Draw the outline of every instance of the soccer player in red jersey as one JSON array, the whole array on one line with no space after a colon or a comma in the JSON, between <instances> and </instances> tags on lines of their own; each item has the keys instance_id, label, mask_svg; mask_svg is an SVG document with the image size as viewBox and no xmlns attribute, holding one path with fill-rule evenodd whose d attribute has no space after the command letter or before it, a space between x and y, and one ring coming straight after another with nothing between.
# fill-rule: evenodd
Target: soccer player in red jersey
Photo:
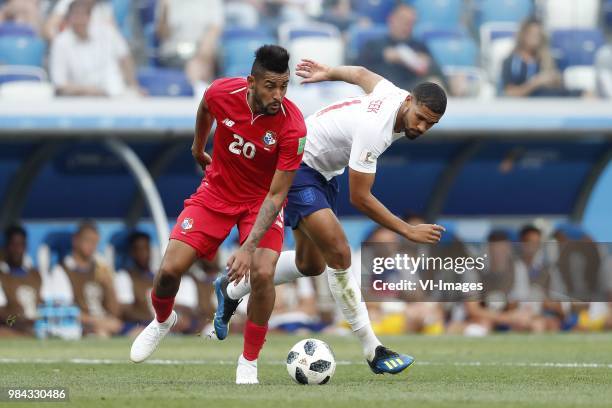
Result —
<instances>
[{"instance_id":1,"label":"soccer player in red jersey","mask_svg":"<svg viewBox=\"0 0 612 408\"><path fill-rule=\"evenodd\" d=\"M241 246L229 259L227 265L229 281L238 280L249 273L252 289L247 313L248 318L244 332L244 348L238 362L236 383L257 383L257 359L264 342L269 318L274 305L275 295L273 280L275 268L282 246L284 234L283 208L289 188L302 159L305 142L306 128L302 114L292 102L284 98L289 80L288 53L283 47L267 45L257 50L251 73L247 78L224 78L214 81L206 91L198 109L194 141L192 147L193 156L205 170L205 177L196 192L187 200L171 234L169 244L155 279L151 297L156 317L135 340L131 349L131 361L142 362L153 353L160 341L170 330L178 318L172 307L182 276L198 258L212 259L234 225L238 226ZM217 123L212 159L204 150L214 119ZM227 336L225 332L216 334L221 338Z\"/></svg>"}]
</instances>

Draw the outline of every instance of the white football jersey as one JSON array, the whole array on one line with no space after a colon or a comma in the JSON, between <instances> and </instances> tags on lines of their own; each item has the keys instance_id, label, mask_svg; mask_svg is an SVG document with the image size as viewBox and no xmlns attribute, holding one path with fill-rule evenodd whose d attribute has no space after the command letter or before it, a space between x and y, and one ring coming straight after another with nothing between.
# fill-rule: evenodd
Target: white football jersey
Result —
<instances>
[{"instance_id":1,"label":"white football jersey","mask_svg":"<svg viewBox=\"0 0 612 408\"><path fill-rule=\"evenodd\" d=\"M365 173L376 173L377 158L396 140L404 134L394 134L393 130L398 110L409 93L397 87L388 80L384 79L377 84L371 93L363 96L344 99L315 112L306 119L307 133L303 162L320 173L328 180L335 176L342 174L347 166L357 171Z\"/></svg>"}]
</instances>

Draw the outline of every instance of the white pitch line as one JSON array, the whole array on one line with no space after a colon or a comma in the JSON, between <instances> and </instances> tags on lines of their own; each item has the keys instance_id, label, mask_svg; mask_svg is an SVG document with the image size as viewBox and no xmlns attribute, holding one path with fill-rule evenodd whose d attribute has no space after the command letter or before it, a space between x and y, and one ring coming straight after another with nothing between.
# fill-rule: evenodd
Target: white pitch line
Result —
<instances>
[{"instance_id":1,"label":"white pitch line","mask_svg":"<svg viewBox=\"0 0 612 408\"><path fill-rule=\"evenodd\" d=\"M498 366L509 367L550 368L597 368L612 369L612 363L590 363L568 362L488 362L472 361L442 362L424 361L416 360L415 365L445 366L474 367L472 366L494 367ZM28 358L0 358L0 364L61 364L59 363L102 365L109 364L133 364L129 360L111 359L90 359L82 358L60 359ZM225 365L233 365L237 362L233 360L183 360L161 359L146 360L144 364L159 365L212 365L216 364ZM341 360L336 362L339 365L358 365L365 364L361 361L355 361ZM259 364L270 365L282 365L287 364L283 361L277 359L272 361L263 361Z\"/></svg>"}]
</instances>

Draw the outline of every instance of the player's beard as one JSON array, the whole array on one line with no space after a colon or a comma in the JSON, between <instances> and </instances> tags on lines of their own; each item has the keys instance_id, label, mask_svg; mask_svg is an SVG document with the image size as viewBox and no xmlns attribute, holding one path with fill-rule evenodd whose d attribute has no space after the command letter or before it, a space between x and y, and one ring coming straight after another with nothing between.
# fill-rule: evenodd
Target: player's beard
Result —
<instances>
[{"instance_id":1,"label":"player's beard","mask_svg":"<svg viewBox=\"0 0 612 408\"><path fill-rule=\"evenodd\" d=\"M408 139L413 140L417 139L422 134L419 134L412 132L408 129L405 129L404 132L405 135Z\"/></svg>"},{"instance_id":2,"label":"player's beard","mask_svg":"<svg viewBox=\"0 0 612 408\"><path fill-rule=\"evenodd\" d=\"M256 109L260 114L269 115L274 115L279 111L275 112L271 112L270 110L270 106L276 102L273 102L265 106L262 100L259 96L258 96L256 92L253 92L253 100L255 104Z\"/></svg>"}]
</instances>

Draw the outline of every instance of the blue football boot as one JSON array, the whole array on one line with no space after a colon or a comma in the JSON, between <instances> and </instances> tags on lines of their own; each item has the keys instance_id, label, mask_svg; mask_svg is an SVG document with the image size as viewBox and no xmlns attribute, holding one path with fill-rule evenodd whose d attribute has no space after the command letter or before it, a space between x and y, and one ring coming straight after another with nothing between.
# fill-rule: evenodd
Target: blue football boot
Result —
<instances>
[{"instance_id":1,"label":"blue football boot","mask_svg":"<svg viewBox=\"0 0 612 408\"><path fill-rule=\"evenodd\" d=\"M376 348L374 359L368 363L372 371L376 374L382 374L386 373L393 374L397 374L403 371L412 365L414 361L413 357L406 355L401 355L381 345Z\"/></svg>"},{"instance_id":2,"label":"blue football boot","mask_svg":"<svg viewBox=\"0 0 612 408\"><path fill-rule=\"evenodd\" d=\"M213 324L216 335L219 340L223 340L227 337L229 330L229 322L232 316L235 312L242 299L236 300L230 298L227 293L227 288L229 281L226 275L220 275L214 282L215 293L217 298L218 304L213 320Z\"/></svg>"}]
</instances>

